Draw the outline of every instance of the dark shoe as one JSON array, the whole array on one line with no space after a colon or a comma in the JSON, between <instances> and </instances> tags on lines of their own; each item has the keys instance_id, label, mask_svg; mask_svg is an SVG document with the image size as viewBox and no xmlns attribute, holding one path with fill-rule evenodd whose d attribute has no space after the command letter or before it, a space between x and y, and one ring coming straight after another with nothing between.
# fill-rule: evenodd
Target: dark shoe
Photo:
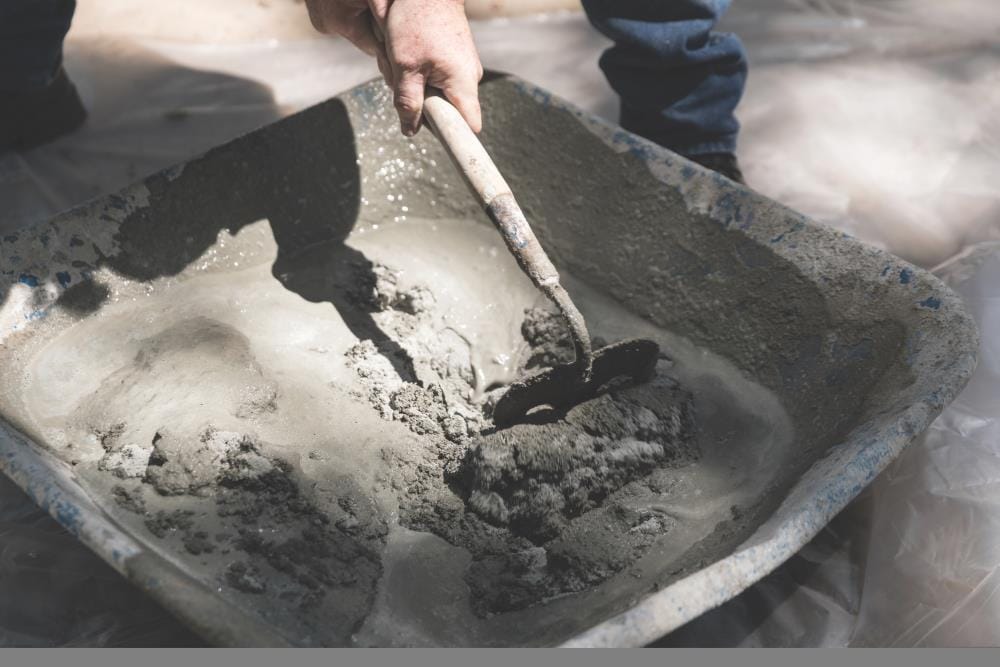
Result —
<instances>
[{"instance_id":1,"label":"dark shoe","mask_svg":"<svg viewBox=\"0 0 1000 667\"><path fill-rule=\"evenodd\" d=\"M6 94L0 104L0 151L11 149L24 150L39 146L76 129L86 120L86 111L75 87L68 77L64 69L60 68L52 82L43 89L26 93Z\"/></svg>"},{"instance_id":2,"label":"dark shoe","mask_svg":"<svg viewBox=\"0 0 1000 667\"><path fill-rule=\"evenodd\" d=\"M731 153L714 153L710 154L698 155L690 157L691 160L732 180L741 184L746 185L743 174L739 166L738 161L735 155Z\"/></svg>"}]
</instances>

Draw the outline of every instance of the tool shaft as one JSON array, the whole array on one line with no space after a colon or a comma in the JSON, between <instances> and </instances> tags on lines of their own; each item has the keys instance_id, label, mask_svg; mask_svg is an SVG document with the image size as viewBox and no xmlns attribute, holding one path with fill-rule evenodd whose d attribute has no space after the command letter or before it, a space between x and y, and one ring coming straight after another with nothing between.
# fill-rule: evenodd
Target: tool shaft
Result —
<instances>
[{"instance_id":1,"label":"tool shaft","mask_svg":"<svg viewBox=\"0 0 1000 667\"><path fill-rule=\"evenodd\" d=\"M424 102L423 113L432 129L483 206L521 268L534 284L554 302L569 325L576 350L576 362L582 382L589 380L593 361L592 343L583 317L560 282L559 274L535 235L506 181L478 138L455 107L438 94L428 94Z\"/></svg>"}]
</instances>

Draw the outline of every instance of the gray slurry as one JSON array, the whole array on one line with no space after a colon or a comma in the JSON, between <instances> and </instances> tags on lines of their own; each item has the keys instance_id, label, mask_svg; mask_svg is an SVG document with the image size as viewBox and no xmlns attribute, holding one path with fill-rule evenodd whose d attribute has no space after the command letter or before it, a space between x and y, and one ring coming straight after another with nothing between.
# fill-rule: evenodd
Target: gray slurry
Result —
<instances>
[{"instance_id":1,"label":"gray slurry","mask_svg":"<svg viewBox=\"0 0 1000 667\"><path fill-rule=\"evenodd\" d=\"M516 427L498 431L489 423L490 406L504 385L523 372L564 360L570 349L559 322L513 263L493 230L468 220L415 221L361 230L346 245L316 245L294 258L257 257L237 268L142 284L108 280L110 302L43 345L28 364L24 388L33 395L30 431L72 465L82 485L129 531L231 602L254 612L305 644L394 645L544 643L591 624L688 571L727 553L758 521L755 510L790 455L791 427L776 399L718 358L660 330L567 276L565 281L600 339L651 337L667 352L652 383L596 398L563 414L542 411ZM230 245L250 247L269 230L265 221L244 228ZM227 252L222 242L208 253Z\"/></svg>"}]
</instances>

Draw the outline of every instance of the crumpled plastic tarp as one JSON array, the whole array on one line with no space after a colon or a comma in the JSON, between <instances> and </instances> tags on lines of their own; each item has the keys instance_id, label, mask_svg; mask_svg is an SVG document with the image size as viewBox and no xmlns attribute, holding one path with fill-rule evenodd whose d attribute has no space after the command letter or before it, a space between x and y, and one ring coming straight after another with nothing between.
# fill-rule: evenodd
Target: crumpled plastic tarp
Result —
<instances>
[{"instance_id":1,"label":"crumpled plastic tarp","mask_svg":"<svg viewBox=\"0 0 1000 667\"><path fill-rule=\"evenodd\" d=\"M744 129L739 152L750 184L772 198L937 272L964 297L982 329L980 368L962 395L882 476L790 561L748 591L661 640L664 645L775 646L912 645L1000 645L1000 271L1000 217L1000 3L985 0L736 0L723 26L741 35L752 59L748 89L739 113ZM182 42L145 31L137 38L126 25L69 39L66 63L92 113L85 129L31 153L0 155L0 234L100 195L377 75L375 65L342 41L313 38L285 26L282 39L240 39L228 31L225 43ZM172 645L198 641L36 509L6 478L0 477L0 645ZM612 120L618 104L595 64L606 43L578 12L477 22L474 30L485 66L515 73ZM93 0L103 6L127 0Z\"/></svg>"}]
</instances>

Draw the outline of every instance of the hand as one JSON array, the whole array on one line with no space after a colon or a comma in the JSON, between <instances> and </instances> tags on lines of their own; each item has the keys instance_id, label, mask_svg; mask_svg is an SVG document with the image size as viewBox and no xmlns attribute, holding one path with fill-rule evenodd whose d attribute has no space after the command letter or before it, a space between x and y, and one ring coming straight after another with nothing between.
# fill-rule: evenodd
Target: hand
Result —
<instances>
[{"instance_id":1,"label":"hand","mask_svg":"<svg viewBox=\"0 0 1000 667\"><path fill-rule=\"evenodd\" d=\"M314 26L322 32L336 32L378 59L380 71L392 90L403 134L411 137L420 127L425 88L430 86L440 89L444 95L459 111L474 131L479 133L482 125L478 94L478 83L483 71L464 10L464 0L306 0Z\"/></svg>"}]
</instances>

